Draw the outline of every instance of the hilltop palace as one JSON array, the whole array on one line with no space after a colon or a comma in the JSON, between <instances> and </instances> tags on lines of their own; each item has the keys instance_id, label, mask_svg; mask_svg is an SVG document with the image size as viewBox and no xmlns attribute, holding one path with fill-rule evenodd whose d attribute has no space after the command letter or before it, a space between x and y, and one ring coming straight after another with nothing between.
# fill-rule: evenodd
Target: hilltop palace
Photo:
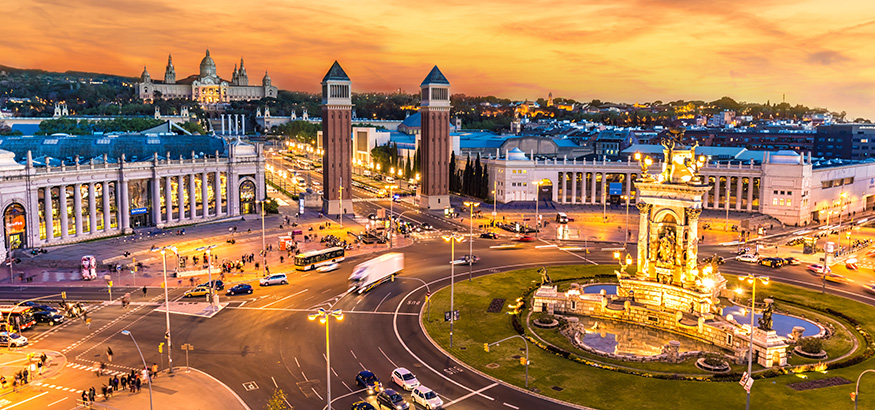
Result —
<instances>
[{"instance_id":1,"label":"hilltop palace","mask_svg":"<svg viewBox=\"0 0 875 410\"><path fill-rule=\"evenodd\" d=\"M240 63L239 68L235 65L230 81L223 79L217 75L217 69L208 49L200 64L200 72L177 81L171 55L169 56L163 81L153 80L145 66L139 81L136 86L137 95L144 101L149 102L160 96L166 99L177 98L194 100L204 104L227 103L231 101L259 100L266 97L277 97L278 87L272 86L270 76L265 72L261 86L249 85L249 79L242 57Z\"/></svg>"}]
</instances>

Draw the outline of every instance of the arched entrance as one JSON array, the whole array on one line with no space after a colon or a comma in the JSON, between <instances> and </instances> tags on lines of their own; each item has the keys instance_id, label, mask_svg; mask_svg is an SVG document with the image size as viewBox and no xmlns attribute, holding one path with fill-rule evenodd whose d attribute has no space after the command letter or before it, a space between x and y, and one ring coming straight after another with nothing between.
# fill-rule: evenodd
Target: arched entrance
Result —
<instances>
[{"instance_id":1,"label":"arched entrance","mask_svg":"<svg viewBox=\"0 0 875 410\"><path fill-rule=\"evenodd\" d=\"M551 202L553 198L553 191L554 187L552 182L548 179L544 179L539 181L538 192L537 196L539 201Z\"/></svg>"},{"instance_id":2,"label":"arched entrance","mask_svg":"<svg viewBox=\"0 0 875 410\"><path fill-rule=\"evenodd\" d=\"M241 183L239 192L240 206L241 214L249 214L256 213L255 184L251 181L248 180Z\"/></svg>"},{"instance_id":3,"label":"arched entrance","mask_svg":"<svg viewBox=\"0 0 875 410\"><path fill-rule=\"evenodd\" d=\"M6 208L3 213L4 229L4 236L5 244L7 249L18 249L26 246L26 219L25 210L23 206L17 203L13 203Z\"/></svg>"}]
</instances>

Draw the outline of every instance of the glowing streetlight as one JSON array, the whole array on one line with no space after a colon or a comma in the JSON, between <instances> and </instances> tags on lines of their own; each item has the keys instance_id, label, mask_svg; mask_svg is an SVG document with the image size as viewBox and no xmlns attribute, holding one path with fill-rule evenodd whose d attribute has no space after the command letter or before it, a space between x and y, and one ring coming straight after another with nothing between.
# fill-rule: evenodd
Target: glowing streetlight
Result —
<instances>
[{"instance_id":1,"label":"glowing streetlight","mask_svg":"<svg viewBox=\"0 0 875 410\"><path fill-rule=\"evenodd\" d=\"M752 378L753 341L755 306L755 296L757 279L764 284L762 285L768 285L769 281L769 276L760 276L749 274L746 276L739 276L739 280L748 282L752 287L750 319L749 351L748 362L748 369L747 374L749 378ZM750 390L747 388L747 398L746 409L750 410ZM740 294L740 290L735 291Z\"/></svg>"},{"instance_id":2,"label":"glowing streetlight","mask_svg":"<svg viewBox=\"0 0 875 410\"><path fill-rule=\"evenodd\" d=\"M470 229L469 248L469 258L468 262L469 266L469 283L472 279L472 272L474 259L473 250L473 209L480 206L480 202L471 202L465 201L464 205L469 208L470 212L469 225Z\"/></svg>"},{"instance_id":3,"label":"glowing streetlight","mask_svg":"<svg viewBox=\"0 0 875 410\"><path fill-rule=\"evenodd\" d=\"M326 385L327 391L327 409L331 410L331 396L330 381L331 375L330 360L329 323L329 317L333 317L338 321L343 321L344 316L341 310L327 311L320 307L317 312L308 315L308 319L312 321L318 318L320 323L325 325L326 333L326 375L327 381Z\"/></svg>"},{"instance_id":4,"label":"glowing streetlight","mask_svg":"<svg viewBox=\"0 0 875 410\"><path fill-rule=\"evenodd\" d=\"M451 244L451 289L450 324L450 347L452 347L453 341L453 333L455 316L454 303L454 275L455 259L454 246L456 242L461 242L464 238L464 237L454 232L451 236L442 236L443 239Z\"/></svg>"}]
</instances>

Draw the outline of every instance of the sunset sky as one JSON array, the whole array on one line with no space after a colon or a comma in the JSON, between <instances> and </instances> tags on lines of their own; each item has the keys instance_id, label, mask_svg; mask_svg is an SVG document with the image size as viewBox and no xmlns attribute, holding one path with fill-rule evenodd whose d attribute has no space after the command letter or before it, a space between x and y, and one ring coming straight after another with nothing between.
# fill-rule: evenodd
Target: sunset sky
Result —
<instances>
[{"instance_id":1,"label":"sunset sky","mask_svg":"<svg viewBox=\"0 0 875 410\"><path fill-rule=\"evenodd\" d=\"M521 2L487 0L387 1L258 1L6 0L0 29L0 64L23 68L40 68L55 71L78 70L138 76L145 64L153 78L162 79L168 52L173 54L178 79L196 73L205 49L209 48L222 77L230 79L234 64L244 57L251 84L260 82L265 69L269 71L275 86L289 90L318 91L318 82L336 58L353 80L353 91L413 91L436 63L452 83L452 92L530 100L552 94L584 101L644 102L699 99L709 101L727 95L739 101L779 103L785 94L787 102L847 111L849 118L875 118L875 2L867 0L731 0L533 0Z\"/></svg>"}]
</instances>

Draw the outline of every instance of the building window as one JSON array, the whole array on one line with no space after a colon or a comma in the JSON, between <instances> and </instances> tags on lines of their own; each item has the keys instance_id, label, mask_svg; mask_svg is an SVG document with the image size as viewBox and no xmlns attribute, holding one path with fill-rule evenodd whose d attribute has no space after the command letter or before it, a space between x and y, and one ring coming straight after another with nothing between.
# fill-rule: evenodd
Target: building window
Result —
<instances>
[{"instance_id":1,"label":"building window","mask_svg":"<svg viewBox=\"0 0 875 410\"><path fill-rule=\"evenodd\" d=\"M787 199L786 202L786 206L790 207L791 205L791 199Z\"/></svg>"},{"instance_id":2,"label":"building window","mask_svg":"<svg viewBox=\"0 0 875 410\"><path fill-rule=\"evenodd\" d=\"M784 199L782 198L783 199L779 199L779 204L780 206L784 206Z\"/></svg>"},{"instance_id":3,"label":"building window","mask_svg":"<svg viewBox=\"0 0 875 410\"><path fill-rule=\"evenodd\" d=\"M773 205L778 205L778 200L777 198L773 198Z\"/></svg>"}]
</instances>

